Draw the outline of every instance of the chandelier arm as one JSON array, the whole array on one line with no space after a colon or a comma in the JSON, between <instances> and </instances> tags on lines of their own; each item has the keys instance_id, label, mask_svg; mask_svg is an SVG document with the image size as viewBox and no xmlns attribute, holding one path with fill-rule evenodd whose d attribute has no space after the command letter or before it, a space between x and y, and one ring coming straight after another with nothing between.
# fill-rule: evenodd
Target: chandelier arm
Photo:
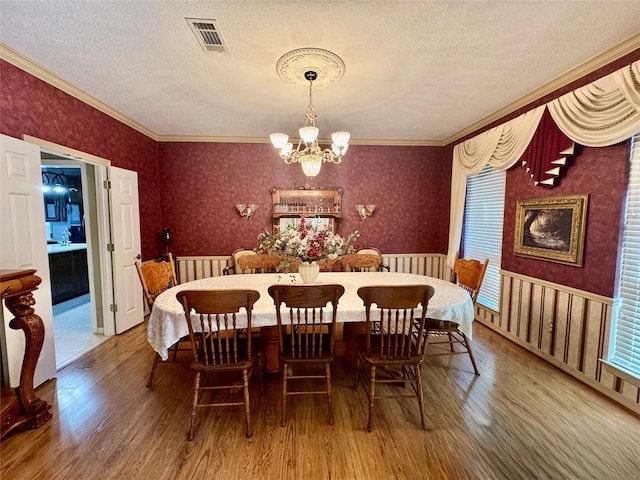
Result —
<instances>
[{"instance_id":1,"label":"chandelier arm","mask_svg":"<svg viewBox=\"0 0 640 480\"><path fill-rule=\"evenodd\" d=\"M292 163L298 163L301 156L301 152L297 151L292 151L287 162L285 159L285 163L289 164Z\"/></svg>"},{"instance_id":2,"label":"chandelier arm","mask_svg":"<svg viewBox=\"0 0 640 480\"><path fill-rule=\"evenodd\" d=\"M324 149L321 153L321 154L323 158L323 162L326 162L339 164L342 160L342 155L336 155L332 150L328 149Z\"/></svg>"}]
</instances>

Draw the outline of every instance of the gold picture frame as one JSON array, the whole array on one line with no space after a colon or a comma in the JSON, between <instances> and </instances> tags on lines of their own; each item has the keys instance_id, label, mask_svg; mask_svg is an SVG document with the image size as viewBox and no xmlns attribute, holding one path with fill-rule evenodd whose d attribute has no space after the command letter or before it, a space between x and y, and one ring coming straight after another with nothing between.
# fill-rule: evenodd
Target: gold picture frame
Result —
<instances>
[{"instance_id":1,"label":"gold picture frame","mask_svg":"<svg viewBox=\"0 0 640 480\"><path fill-rule=\"evenodd\" d=\"M514 246L514 254L522 256L536 258L581 267L583 263L583 251L588 199L588 195L570 195L517 201L515 225Z\"/></svg>"}]
</instances>

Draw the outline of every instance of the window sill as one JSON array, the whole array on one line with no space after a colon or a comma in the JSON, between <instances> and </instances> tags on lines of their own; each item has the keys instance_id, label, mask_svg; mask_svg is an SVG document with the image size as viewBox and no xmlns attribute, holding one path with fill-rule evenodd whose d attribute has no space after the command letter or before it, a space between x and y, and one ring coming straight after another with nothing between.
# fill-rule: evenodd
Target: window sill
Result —
<instances>
[{"instance_id":1,"label":"window sill","mask_svg":"<svg viewBox=\"0 0 640 480\"><path fill-rule=\"evenodd\" d=\"M609 372L640 388L640 376L637 374L626 369L616 364L610 362L606 360L601 359L600 361Z\"/></svg>"}]
</instances>

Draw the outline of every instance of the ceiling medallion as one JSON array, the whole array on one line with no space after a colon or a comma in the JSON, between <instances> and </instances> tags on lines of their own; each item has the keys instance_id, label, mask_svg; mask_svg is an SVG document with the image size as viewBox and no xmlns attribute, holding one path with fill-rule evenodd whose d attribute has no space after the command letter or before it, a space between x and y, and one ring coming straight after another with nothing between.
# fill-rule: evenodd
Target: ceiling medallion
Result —
<instances>
[{"instance_id":1,"label":"ceiling medallion","mask_svg":"<svg viewBox=\"0 0 640 480\"><path fill-rule=\"evenodd\" d=\"M318 48L301 48L288 52L281 56L276 65L276 70L281 79L287 83L303 87L308 87L308 82L305 76L306 72L311 71L316 72L317 78L314 82L315 87L330 85L339 81L342 77L346 69L344 61L338 56L330 51Z\"/></svg>"}]
</instances>

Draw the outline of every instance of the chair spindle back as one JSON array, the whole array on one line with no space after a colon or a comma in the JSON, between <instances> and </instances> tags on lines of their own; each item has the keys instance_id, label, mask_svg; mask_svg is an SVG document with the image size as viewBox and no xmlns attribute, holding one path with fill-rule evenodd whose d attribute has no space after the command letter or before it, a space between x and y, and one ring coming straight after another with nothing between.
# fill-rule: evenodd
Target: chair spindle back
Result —
<instances>
[{"instance_id":1,"label":"chair spindle back","mask_svg":"<svg viewBox=\"0 0 640 480\"><path fill-rule=\"evenodd\" d=\"M269 288L269 293L274 300L279 330L279 350L282 355L287 348L287 352L293 359L308 358L306 359L320 358L326 350L333 356L335 340L335 325L339 298L344 294L344 287L340 285L274 285ZM284 338L282 313L280 308L283 303L289 310L289 323L291 327L286 339ZM331 312L325 313L324 308L329 303L333 304ZM328 334L328 339L324 338Z\"/></svg>"},{"instance_id":2,"label":"chair spindle back","mask_svg":"<svg viewBox=\"0 0 640 480\"><path fill-rule=\"evenodd\" d=\"M178 292L177 297L184 309L190 336L194 361L209 366L222 366L237 365L239 361L252 359L251 335L239 337L239 329L251 329L251 319L253 306L260 296L258 291L251 290L187 290ZM246 312L246 324L238 325L238 314L243 307ZM240 347L246 344L246 349ZM194 309L195 314L191 313Z\"/></svg>"},{"instance_id":3,"label":"chair spindle back","mask_svg":"<svg viewBox=\"0 0 640 480\"><path fill-rule=\"evenodd\" d=\"M377 342L375 349L381 360L400 361L423 356L425 345L425 317L429 300L433 295L434 291L433 287L426 285L396 285L392 286L378 286L362 287L358 289L358 294L364 301L366 316L366 355L371 356L375 342ZM372 314L372 307L375 303L379 311L378 315ZM416 317L415 312L418 306L422 307L420 312Z\"/></svg>"}]
</instances>

